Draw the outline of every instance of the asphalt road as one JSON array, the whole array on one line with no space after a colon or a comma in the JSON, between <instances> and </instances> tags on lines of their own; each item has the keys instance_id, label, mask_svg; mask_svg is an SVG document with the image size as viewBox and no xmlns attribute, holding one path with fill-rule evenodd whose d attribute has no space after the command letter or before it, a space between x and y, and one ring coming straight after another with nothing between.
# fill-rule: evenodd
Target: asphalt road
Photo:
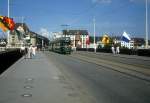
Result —
<instances>
[{"instance_id":1,"label":"asphalt road","mask_svg":"<svg viewBox=\"0 0 150 103\"><path fill-rule=\"evenodd\" d=\"M119 63L123 63L133 65L144 68L150 69L150 58L149 57L145 57L134 55L124 55L120 54L122 55L118 54L120 55L116 54L118 55L113 55L110 53L100 53L86 52L86 53L81 51L79 52L80 51L76 52L73 54L78 54L86 56L92 57L96 58L94 57L101 59L112 61L119 62Z\"/></svg>"},{"instance_id":2,"label":"asphalt road","mask_svg":"<svg viewBox=\"0 0 150 103\"><path fill-rule=\"evenodd\" d=\"M113 69L109 69L106 63L106 66L102 66L97 64L93 62L91 62L77 58L75 58L80 55L73 53L72 55L63 55L55 53L49 52L45 52L45 53L47 57L53 64L57 66L59 69L65 76L70 82L70 84L72 84L74 89L78 90L80 95L82 99L87 99L87 103L150 103L150 83L149 81L138 78L136 76L128 75L125 73L119 72ZM95 56L99 59L104 60L106 60L102 62L105 63L106 61L110 62L111 61L115 61L116 65L116 67L112 66L112 68L117 68L117 64L118 65L120 65L123 63L125 68L125 65L129 66L131 63L131 61L136 65L130 67L135 67L139 68L138 65L139 60L132 60L128 60L128 58L118 59L114 56L109 57L109 59L105 56L102 57L102 58ZM148 66L144 66L144 61L146 65L148 60L143 60L141 64L144 69L149 69ZM89 55L89 58L85 58L92 61L92 54L86 54ZM83 56L83 54L79 54L82 56ZM135 61L137 61L137 63L135 63ZM110 63L109 66L111 67ZM118 67L121 68L121 67L122 66Z\"/></svg>"}]
</instances>

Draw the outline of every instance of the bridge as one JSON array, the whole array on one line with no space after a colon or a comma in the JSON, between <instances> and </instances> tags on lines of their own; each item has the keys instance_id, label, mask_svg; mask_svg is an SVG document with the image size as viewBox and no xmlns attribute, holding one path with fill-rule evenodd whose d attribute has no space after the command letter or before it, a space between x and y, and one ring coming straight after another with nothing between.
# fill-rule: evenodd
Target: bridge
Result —
<instances>
[{"instance_id":1,"label":"bridge","mask_svg":"<svg viewBox=\"0 0 150 103\"><path fill-rule=\"evenodd\" d=\"M82 51L78 51L74 52L70 55L63 55L47 51L42 52L38 51L35 57L31 59L25 59L23 55L17 62L16 62L0 75L0 103L61 103L121 103L150 103L150 97L149 99L150 93L150 57L145 57L133 55L124 55L122 54L118 55L114 55L110 53L98 53Z\"/></svg>"}]
</instances>

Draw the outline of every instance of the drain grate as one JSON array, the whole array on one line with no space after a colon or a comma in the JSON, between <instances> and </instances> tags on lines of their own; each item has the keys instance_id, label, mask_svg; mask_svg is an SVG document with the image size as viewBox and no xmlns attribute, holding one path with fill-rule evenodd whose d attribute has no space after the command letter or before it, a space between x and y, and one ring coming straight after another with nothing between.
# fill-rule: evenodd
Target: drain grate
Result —
<instances>
[{"instance_id":1,"label":"drain grate","mask_svg":"<svg viewBox=\"0 0 150 103\"><path fill-rule=\"evenodd\" d=\"M32 94L28 93L20 95L23 97L32 97Z\"/></svg>"},{"instance_id":2,"label":"drain grate","mask_svg":"<svg viewBox=\"0 0 150 103\"><path fill-rule=\"evenodd\" d=\"M34 78L26 78L25 81L25 83L33 83L34 82Z\"/></svg>"},{"instance_id":3,"label":"drain grate","mask_svg":"<svg viewBox=\"0 0 150 103\"><path fill-rule=\"evenodd\" d=\"M35 79L31 78L28 78L25 80L29 81L33 81Z\"/></svg>"},{"instance_id":4,"label":"drain grate","mask_svg":"<svg viewBox=\"0 0 150 103\"><path fill-rule=\"evenodd\" d=\"M32 86L28 85L23 87L26 89L32 89L34 87Z\"/></svg>"}]
</instances>

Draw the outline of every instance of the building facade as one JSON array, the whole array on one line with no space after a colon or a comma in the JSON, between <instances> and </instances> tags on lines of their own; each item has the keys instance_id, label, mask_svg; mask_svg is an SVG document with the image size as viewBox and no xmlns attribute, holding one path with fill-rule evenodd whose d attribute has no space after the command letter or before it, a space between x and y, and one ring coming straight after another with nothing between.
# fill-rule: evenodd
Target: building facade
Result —
<instances>
[{"instance_id":1,"label":"building facade","mask_svg":"<svg viewBox=\"0 0 150 103\"><path fill-rule=\"evenodd\" d=\"M87 46L86 41L88 37L88 35L89 35L87 30L63 30L62 32L62 36L65 37L70 37L71 39L71 44L73 48L86 48Z\"/></svg>"},{"instance_id":2,"label":"building facade","mask_svg":"<svg viewBox=\"0 0 150 103\"><path fill-rule=\"evenodd\" d=\"M130 40L129 42L124 42L126 41L121 40L121 37L117 37L117 39L114 39L113 43L114 41L114 44L121 44L119 45L123 48L133 49L134 47L134 40Z\"/></svg>"},{"instance_id":3,"label":"building facade","mask_svg":"<svg viewBox=\"0 0 150 103\"><path fill-rule=\"evenodd\" d=\"M12 31L10 31L9 38L9 44L7 44L11 47L18 48L25 44L26 41L26 37L29 37L31 35L29 33L30 31L28 27L25 23L16 23L15 25L15 29Z\"/></svg>"},{"instance_id":4,"label":"building facade","mask_svg":"<svg viewBox=\"0 0 150 103\"><path fill-rule=\"evenodd\" d=\"M28 26L24 23L17 23L15 24L15 28L14 30L10 32L9 39L9 43L10 47L19 48L24 45L27 45L28 46L32 44L34 46L35 46L39 45L40 49L42 46L48 45L49 40L47 40L49 39L45 37L29 30Z\"/></svg>"}]
</instances>

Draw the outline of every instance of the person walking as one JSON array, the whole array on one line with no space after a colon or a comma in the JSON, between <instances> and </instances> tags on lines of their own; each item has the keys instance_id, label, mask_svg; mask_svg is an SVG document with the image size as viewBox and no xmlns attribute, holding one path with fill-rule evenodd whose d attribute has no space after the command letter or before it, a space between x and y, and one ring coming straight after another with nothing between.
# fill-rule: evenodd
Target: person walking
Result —
<instances>
[{"instance_id":1,"label":"person walking","mask_svg":"<svg viewBox=\"0 0 150 103\"><path fill-rule=\"evenodd\" d=\"M111 48L113 54L115 54L115 49L113 44Z\"/></svg>"},{"instance_id":2,"label":"person walking","mask_svg":"<svg viewBox=\"0 0 150 103\"><path fill-rule=\"evenodd\" d=\"M32 49L32 55L35 56L36 54L36 48L37 50L36 46L33 46Z\"/></svg>"},{"instance_id":3,"label":"person walking","mask_svg":"<svg viewBox=\"0 0 150 103\"><path fill-rule=\"evenodd\" d=\"M116 54L119 54L120 53L120 49L118 45L116 48Z\"/></svg>"},{"instance_id":4,"label":"person walking","mask_svg":"<svg viewBox=\"0 0 150 103\"><path fill-rule=\"evenodd\" d=\"M25 55L25 46L24 45L20 47L20 53L23 55Z\"/></svg>"},{"instance_id":5,"label":"person walking","mask_svg":"<svg viewBox=\"0 0 150 103\"><path fill-rule=\"evenodd\" d=\"M28 48L29 47L25 46L25 59L27 59L28 52Z\"/></svg>"},{"instance_id":6,"label":"person walking","mask_svg":"<svg viewBox=\"0 0 150 103\"><path fill-rule=\"evenodd\" d=\"M30 45L28 49L28 58L31 59L32 59L32 45Z\"/></svg>"}]
</instances>

